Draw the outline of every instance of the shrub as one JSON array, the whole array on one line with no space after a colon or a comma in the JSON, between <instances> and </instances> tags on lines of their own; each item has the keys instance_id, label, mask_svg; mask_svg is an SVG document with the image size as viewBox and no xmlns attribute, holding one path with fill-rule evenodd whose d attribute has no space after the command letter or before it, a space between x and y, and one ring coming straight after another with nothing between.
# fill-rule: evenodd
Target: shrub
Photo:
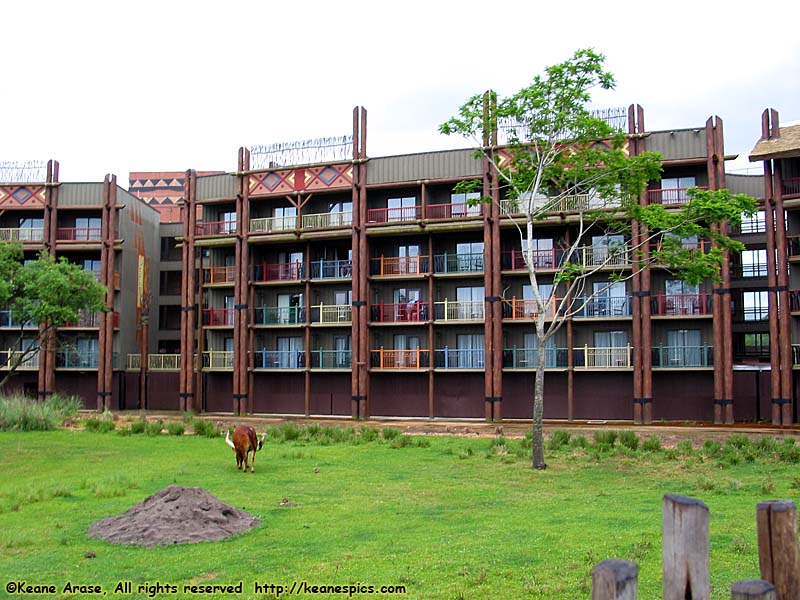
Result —
<instances>
[{"instance_id":1,"label":"shrub","mask_svg":"<svg viewBox=\"0 0 800 600\"><path fill-rule=\"evenodd\" d=\"M582 435L578 435L573 437L570 441L570 446L574 448L586 448L590 445L586 437Z\"/></svg>"},{"instance_id":2,"label":"shrub","mask_svg":"<svg viewBox=\"0 0 800 600\"><path fill-rule=\"evenodd\" d=\"M642 443L642 449L648 452L658 452L662 450L662 446L661 441L657 436L651 436L646 440Z\"/></svg>"},{"instance_id":3,"label":"shrub","mask_svg":"<svg viewBox=\"0 0 800 600\"><path fill-rule=\"evenodd\" d=\"M612 430L600 430L593 433L596 446L604 446L613 447L615 443L619 437L619 432Z\"/></svg>"},{"instance_id":4,"label":"shrub","mask_svg":"<svg viewBox=\"0 0 800 600\"><path fill-rule=\"evenodd\" d=\"M160 435L163 428L163 422L160 420L152 422L148 422L146 425L145 432L147 435L154 436Z\"/></svg>"},{"instance_id":5,"label":"shrub","mask_svg":"<svg viewBox=\"0 0 800 600\"><path fill-rule=\"evenodd\" d=\"M568 431L562 430L555 430L552 435L548 443L549 450L558 450L567 445L568 445L571 437L571 435Z\"/></svg>"},{"instance_id":6,"label":"shrub","mask_svg":"<svg viewBox=\"0 0 800 600\"><path fill-rule=\"evenodd\" d=\"M381 434L384 440L392 440L398 437L401 433L400 429L391 427L385 427L381 429Z\"/></svg>"},{"instance_id":7,"label":"shrub","mask_svg":"<svg viewBox=\"0 0 800 600\"><path fill-rule=\"evenodd\" d=\"M776 457L782 462L794 464L800 463L800 446L795 445L793 439L785 439L784 443L777 445Z\"/></svg>"},{"instance_id":8,"label":"shrub","mask_svg":"<svg viewBox=\"0 0 800 600\"><path fill-rule=\"evenodd\" d=\"M676 451L680 454L688 456L692 455L694 451L693 446L691 440L680 440L676 445Z\"/></svg>"},{"instance_id":9,"label":"shrub","mask_svg":"<svg viewBox=\"0 0 800 600\"><path fill-rule=\"evenodd\" d=\"M75 417L81 405L80 399L73 397L68 397L55 394L44 401L38 401L18 395L0 398L0 431L42 431L53 430L62 424L65 419Z\"/></svg>"},{"instance_id":10,"label":"shrub","mask_svg":"<svg viewBox=\"0 0 800 600\"><path fill-rule=\"evenodd\" d=\"M620 444L624 447L634 451L638 449L640 441L638 437L634 432L629 430L621 431L619 438Z\"/></svg>"},{"instance_id":11,"label":"shrub","mask_svg":"<svg viewBox=\"0 0 800 600\"><path fill-rule=\"evenodd\" d=\"M185 426L183 423L175 422L170 422L167 426L168 435L181 436L185 433Z\"/></svg>"},{"instance_id":12,"label":"shrub","mask_svg":"<svg viewBox=\"0 0 800 600\"><path fill-rule=\"evenodd\" d=\"M392 439L389 445L390 448L395 449L403 448L414 445L413 439L409 436L398 435Z\"/></svg>"},{"instance_id":13,"label":"shrub","mask_svg":"<svg viewBox=\"0 0 800 600\"><path fill-rule=\"evenodd\" d=\"M144 419L140 419L131 423L130 430L129 430L131 434L141 434L145 432L147 425L146 421Z\"/></svg>"},{"instance_id":14,"label":"shrub","mask_svg":"<svg viewBox=\"0 0 800 600\"><path fill-rule=\"evenodd\" d=\"M192 424L192 426L196 435L206 437L215 437L219 435L219 431L214 423L211 421L199 419L195 419Z\"/></svg>"},{"instance_id":15,"label":"shrub","mask_svg":"<svg viewBox=\"0 0 800 600\"><path fill-rule=\"evenodd\" d=\"M707 439L705 440L701 449L701 452L705 455L709 457L714 457L719 455L722 447L719 441Z\"/></svg>"},{"instance_id":16,"label":"shrub","mask_svg":"<svg viewBox=\"0 0 800 600\"><path fill-rule=\"evenodd\" d=\"M727 438L726 446L742 450L743 449L751 447L752 445L751 439L742 434L733 434Z\"/></svg>"},{"instance_id":17,"label":"shrub","mask_svg":"<svg viewBox=\"0 0 800 600\"><path fill-rule=\"evenodd\" d=\"M99 433L106 433L115 429L115 424L113 420L102 418L91 417L84 421L84 426L87 431Z\"/></svg>"},{"instance_id":18,"label":"shrub","mask_svg":"<svg viewBox=\"0 0 800 600\"><path fill-rule=\"evenodd\" d=\"M371 427L361 426L360 431L361 439L365 442L372 442L377 440L379 435L377 429Z\"/></svg>"}]
</instances>

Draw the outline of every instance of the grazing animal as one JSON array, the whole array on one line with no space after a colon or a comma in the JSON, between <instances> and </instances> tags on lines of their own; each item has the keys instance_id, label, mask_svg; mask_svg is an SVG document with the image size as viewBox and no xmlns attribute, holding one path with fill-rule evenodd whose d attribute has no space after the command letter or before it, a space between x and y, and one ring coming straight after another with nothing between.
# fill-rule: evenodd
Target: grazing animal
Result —
<instances>
[{"instance_id":1,"label":"grazing animal","mask_svg":"<svg viewBox=\"0 0 800 600\"><path fill-rule=\"evenodd\" d=\"M230 436L230 431L226 432L226 443L236 452L237 469L241 470L243 465L245 473L248 468L248 461L249 453L252 452L252 459L250 462L250 471L254 473L254 465L255 455L257 451L262 449L266 434L265 432L260 438L257 437L255 429L250 426L239 426L234 429L232 440Z\"/></svg>"}]
</instances>

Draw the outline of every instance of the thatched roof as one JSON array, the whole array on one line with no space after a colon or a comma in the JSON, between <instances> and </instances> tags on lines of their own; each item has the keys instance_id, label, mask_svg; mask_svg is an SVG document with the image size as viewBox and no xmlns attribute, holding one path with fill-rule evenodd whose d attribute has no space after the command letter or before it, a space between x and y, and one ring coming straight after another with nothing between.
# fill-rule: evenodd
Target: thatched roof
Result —
<instances>
[{"instance_id":1,"label":"thatched roof","mask_svg":"<svg viewBox=\"0 0 800 600\"><path fill-rule=\"evenodd\" d=\"M776 139L764 140L759 141L750 153L749 158L751 162L773 159L796 157L800 156L800 125L794 125L780 128L780 137Z\"/></svg>"}]
</instances>

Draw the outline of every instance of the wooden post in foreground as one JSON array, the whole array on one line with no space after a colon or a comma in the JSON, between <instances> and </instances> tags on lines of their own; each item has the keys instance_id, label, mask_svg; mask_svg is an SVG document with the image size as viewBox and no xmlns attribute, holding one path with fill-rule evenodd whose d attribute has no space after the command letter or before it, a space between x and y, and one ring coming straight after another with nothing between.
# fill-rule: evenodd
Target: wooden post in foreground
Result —
<instances>
[{"instance_id":1,"label":"wooden post in foreground","mask_svg":"<svg viewBox=\"0 0 800 600\"><path fill-rule=\"evenodd\" d=\"M592 600L636 600L638 588L638 568L636 564L623 560L610 559L602 562L595 566L592 572Z\"/></svg>"},{"instance_id":2,"label":"wooden post in foreground","mask_svg":"<svg viewBox=\"0 0 800 600\"><path fill-rule=\"evenodd\" d=\"M696 499L667 493L662 500L663 566L663 600L708 600L710 595L709 560L709 509L704 503Z\"/></svg>"},{"instance_id":3,"label":"wooden post in foreground","mask_svg":"<svg viewBox=\"0 0 800 600\"><path fill-rule=\"evenodd\" d=\"M733 584L731 590L731 600L777 600L777 598L774 585L764 580L743 580Z\"/></svg>"},{"instance_id":4,"label":"wooden post in foreground","mask_svg":"<svg viewBox=\"0 0 800 600\"><path fill-rule=\"evenodd\" d=\"M800 598L800 552L798 546L797 511L794 503L790 501L769 501L757 504L757 518L759 559L761 578L775 585L777 600L795 600Z\"/></svg>"}]
</instances>

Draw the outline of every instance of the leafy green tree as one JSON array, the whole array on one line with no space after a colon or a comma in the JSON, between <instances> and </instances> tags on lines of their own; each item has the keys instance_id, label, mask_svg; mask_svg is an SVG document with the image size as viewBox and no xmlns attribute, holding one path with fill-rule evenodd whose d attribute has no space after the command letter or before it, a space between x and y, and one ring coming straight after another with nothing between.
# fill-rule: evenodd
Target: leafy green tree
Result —
<instances>
[{"instance_id":1,"label":"leafy green tree","mask_svg":"<svg viewBox=\"0 0 800 600\"><path fill-rule=\"evenodd\" d=\"M24 261L22 245L3 241L0 245L0 306L9 311L10 320L18 331L17 338L11 343L11 348L21 348L8 356L8 370L0 384L1 389L25 361L39 352L39 347L54 333L56 328L79 321L82 314L108 311L105 301L106 288L98 283L92 274L83 270L81 266L69 262L63 257L55 259L43 251L35 260Z\"/></svg>"},{"instance_id":2,"label":"leafy green tree","mask_svg":"<svg viewBox=\"0 0 800 600\"><path fill-rule=\"evenodd\" d=\"M754 199L721 191L690 190L690 202L675 209L656 204L643 206L638 202L649 181L660 179L661 156L649 151L630 156L627 136L588 109L593 89L613 89L614 77L604 69L604 55L584 48L562 63L547 67L532 83L506 98L490 92L473 96L459 108L458 114L441 125L440 133L462 135L478 144L476 156L487 159L494 175L495 188L482 202L501 202L501 212L512 215L520 237L522 252L533 294L537 360L533 400L533 468L545 469L542 421L546 349L547 342L571 316L582 312L612 285L657 262L691 283L718 277L726 252L742 250L742 245L722 234L716 225L725 222L737 224L756 209ZM540 285L541 270L533 242L537 225L552 214L565 214L574 232L569 242L563 242L558 263L545 268L556 268L551 292ZM608 287L597 289L589 283L593 275L611 270ZM709 253L684 243L686 239L709 240L714 248ZM631 241L631 226L635 222L643 233L634 246ZM586 240L598 236L608 241L600 249L586 244ZM460 182L458 191L474 191L481 182ZM502 135L499 147L492 142Z\"/></svg>"}]
</instances>

